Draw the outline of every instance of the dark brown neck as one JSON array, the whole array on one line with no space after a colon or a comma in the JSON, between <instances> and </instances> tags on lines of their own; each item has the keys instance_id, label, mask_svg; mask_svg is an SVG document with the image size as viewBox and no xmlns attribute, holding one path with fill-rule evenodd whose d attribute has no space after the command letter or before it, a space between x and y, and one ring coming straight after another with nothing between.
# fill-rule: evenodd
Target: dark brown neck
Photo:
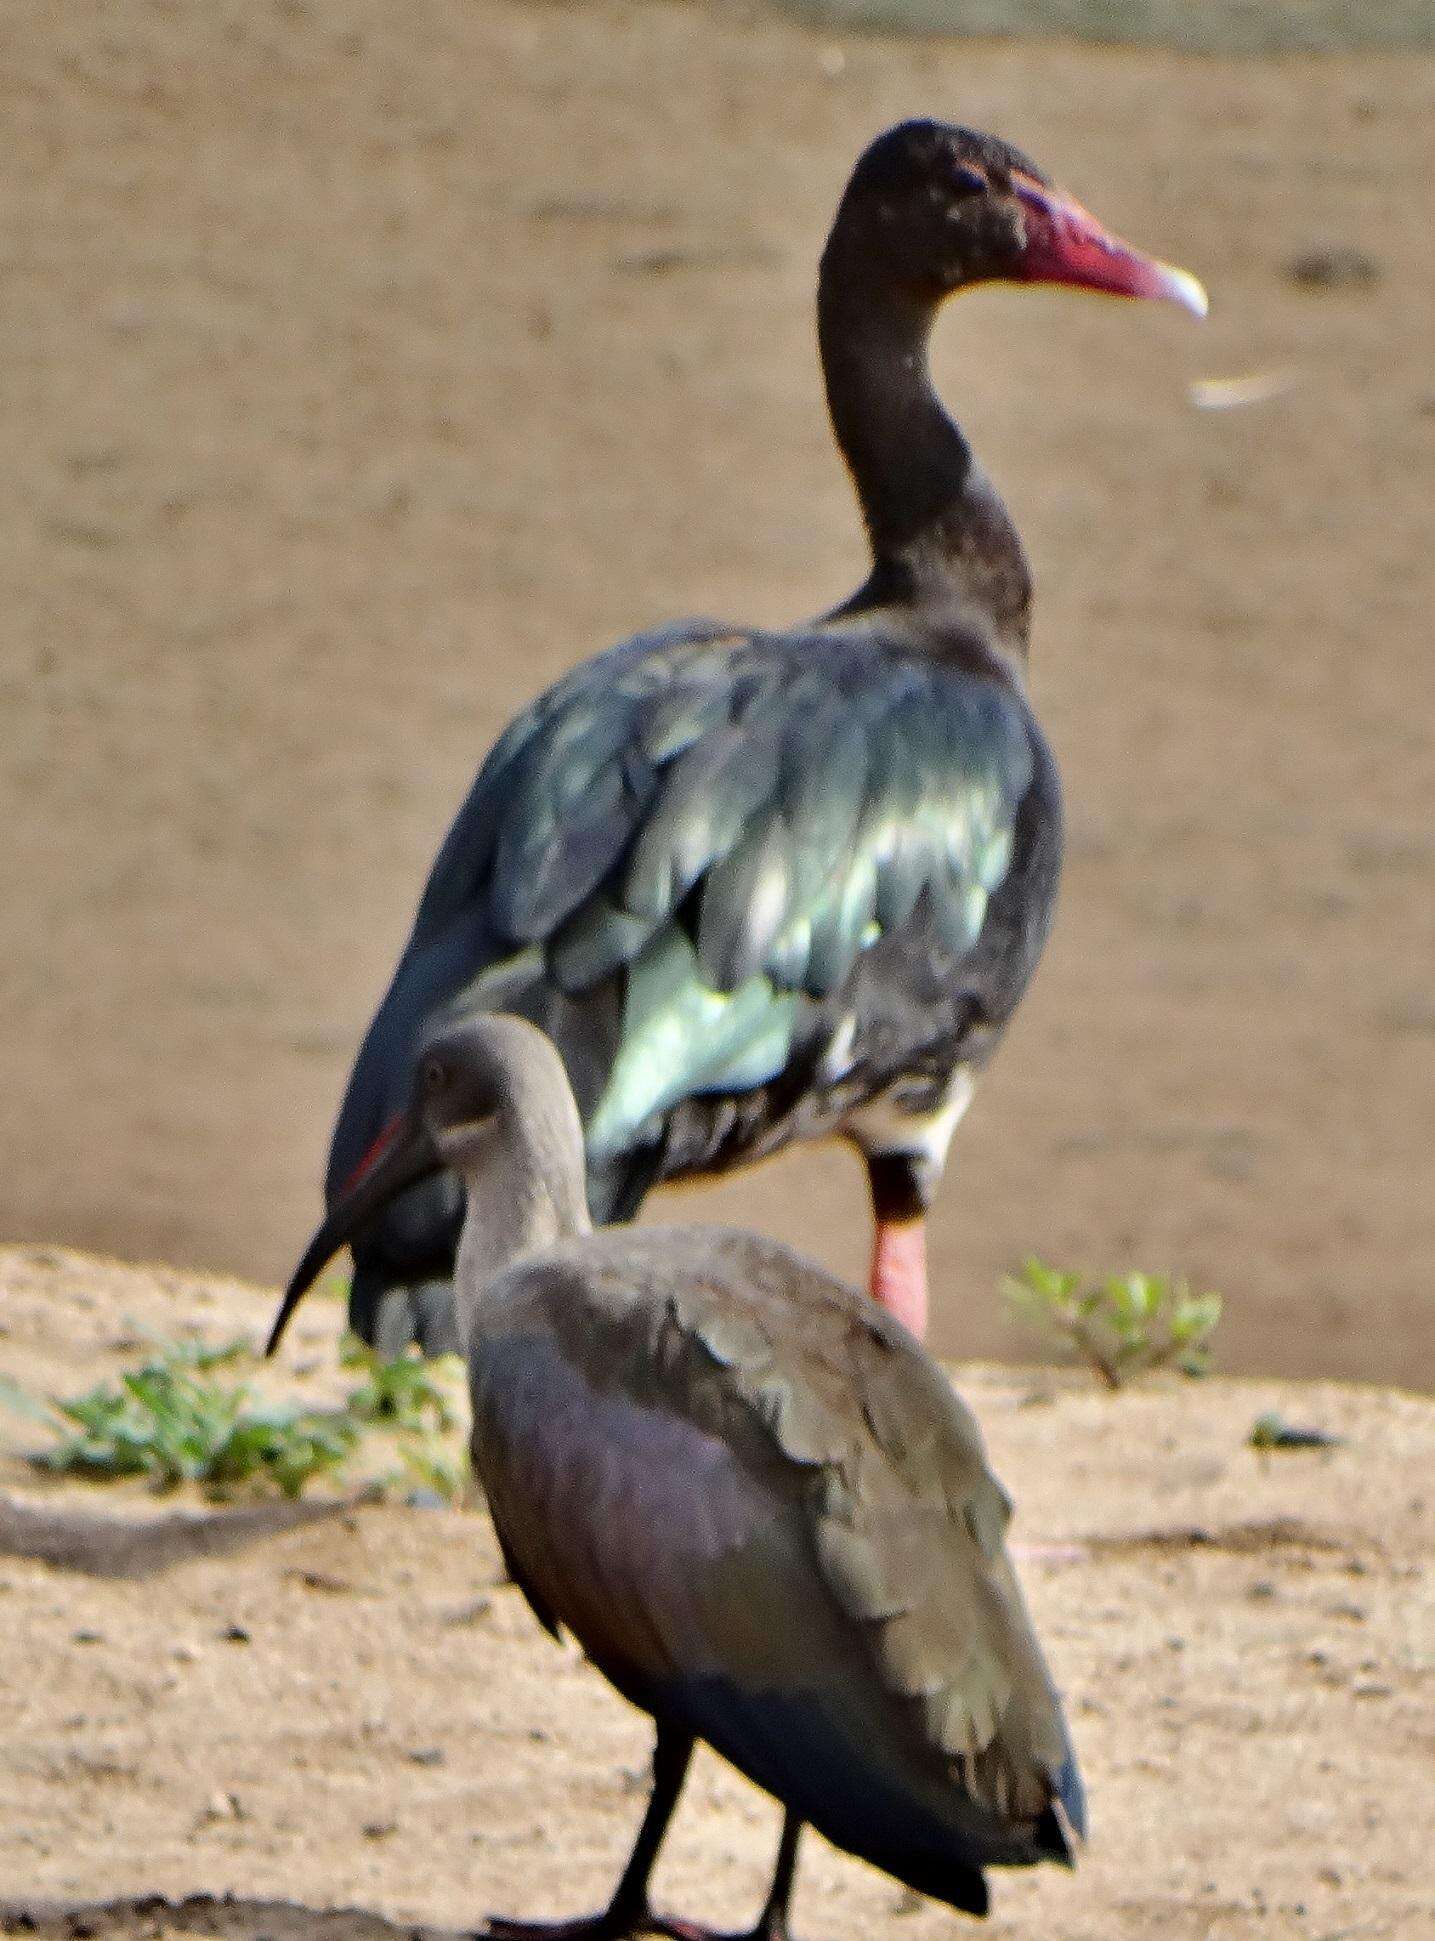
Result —
<instances>
[{"instance_id":1,"label":"dark brown neck","mask_svg":"<svg viewBox=\"0 0 1435 1941\"><path fill-rule=\"evenodd\" d=\"M935 609L956 606L985 619L1008 652L1025 653L1030 595L1029 567L1011 519L931 385L927 347L937 303L873 280L833 237L823 258L818 297L819 339L829 407L836 438L851 471L872 545L873 573L850 606L903 604Z\"/></svg>"}]
</instances>

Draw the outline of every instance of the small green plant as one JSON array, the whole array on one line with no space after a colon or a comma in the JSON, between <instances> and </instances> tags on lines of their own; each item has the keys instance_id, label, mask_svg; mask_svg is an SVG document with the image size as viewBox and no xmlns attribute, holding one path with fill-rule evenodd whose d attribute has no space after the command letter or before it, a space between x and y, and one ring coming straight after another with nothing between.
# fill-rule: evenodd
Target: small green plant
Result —
<instances>
[{"instance_id":1,"label":"small green plant","mask_svg":"<svg viewBox=\"0 0 1435 1941\"><path fill-rule=\"evenodd\" d=\"M1004 1296L1025 1320L1041 1332L1067 1342L1113 1391L1148 1370L1172 1365L1190 1377L1208 1372L1211 1336L1222 1314L1220 1294L1194 1292L1186 1279L1135 1272L1091 1282L1080 1272L1056 1269L1030 1257L1018 1275L1003 1282Z\"/></svg>"},{"instance_id":2,"label":"small green plant","mask_svg":"<svg viewBox=\"0 0 1435 1941\"><path fill-rule=\"evenodd\" d=\"M466 1466L444 1442L457 1425L454 1411L439 1376L460 1366L457 1356L443 1356L429 1362L410 1352L387 1361L356 1337L348 1334L341 1350L341 1365L362 1372L363 1378L347 1399L346 1408L355 1418L393 1433L399 1440L400 1467L383 1478L379 1487L388 1492L419 1489L451 1503L461 1497L466 1479Z\"/></svg>"},{"instance_id":3,"label":"small green plant","mask_svg":"<svg viewBox=\"0 0 1435 1941\"><path fill-rule=\"evenodd\" d=\"M198 1373L192 1357L183 1350L161 1352L113 1383L102 1383L76 1398L53 1400L49 1406L60 1441L34 1459L39 1467L99 1479L145 1475L161 1490L191 1480L220 1495L246 1484L267 1484L294 1498L313 1477L339 1471L358 1441L359 1425L343 1415L295 1406L258 1404L245 1385L225 1386Z\"/></svg>"},{"instance_id":4,"label":"small green plant","mask_svg":"<svg viewBox=\"0 0 1435 1941\"><path fill-rule=\"evenodd\" d=\"M135 1345L151 1349L156 1360L174 1367L205 1371L251 1357L253 1353L252 1343L245 1337L234 1337L223 1343L209 1343L198 1337L187 1337L177 1340L161 1337L148 1330L136 1329Z\"/></svg>"},{"instance_id":5,"label":"small green plant","mask_svg":"<svg viewBox=\"0 0 1435 1941\"><path fill-rule=\"evenodd\" d=\"M431 1365L409 1357L386 1362L358 1343L345 1350L344 1364L362 1370L363 1378L338 1407L320 1408L265 1402L246 1383L215 1380L208 1371L249 1351L241 1343L212 1348L199 1343L152 1341L142 1364L77 1396L42 1399L0 1380L0 1403L48 1427L55 1445L30 1458L40 1468L99 1481L144 1476L160 1491L193 1481L213 1496L268 1489L296 1498L315 1477L338 1477L370 1429L389 1436L400 1464L377 1483L380 1493L420 1486L451 1501L461 1493L465 1472L445 1443L455 1426L454 1410Z\"/></svg>"},{"instance_id":6,"label":"small green plant","mask_svg":"<svg viewBox=\"0 0 1435 1941\"><path fill-rule=\"evenodd\" d=\"M467 1478L466 1462L457 1459L434 1437L405 1446L401 1451L403 1476L393 1479L427 1491L447 1502L456 1502L462 1495Z\"/></svg>"},{"instance_id":7,"label":"small green plant","mask_svg":"<svg viewBox=\"0 0 1435 1941\"><path fill-rule=\"evenodd\" d=\"M347 1400L348 1412L365 1421L380 1423L401 1433L422 1434L452 1431L456 1421L449 1400L434 1372L446 1361L456 1361L456 1357L445 1357L435 1364L406 1353L391 1360L384 1359L355 1336L348 1335L341 1351L342 1366L363 1371L363 1379Z\"/></svg>"}]
</instances>

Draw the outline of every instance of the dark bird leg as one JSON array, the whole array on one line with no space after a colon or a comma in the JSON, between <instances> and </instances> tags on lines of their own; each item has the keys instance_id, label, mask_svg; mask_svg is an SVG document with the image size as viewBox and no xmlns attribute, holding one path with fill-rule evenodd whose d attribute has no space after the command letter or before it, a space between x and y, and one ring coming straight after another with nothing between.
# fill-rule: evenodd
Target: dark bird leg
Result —
<instances>
[{"instance_id":1,"label":"dark bird leg","mask_svg":"<svg viewBox=\"0 0 1435 1941\"><path fill-rule=\"evenodd\" d=\"M928 1298L925 1224L926 1202L919 1180L919 1162L903 1153L873 1153L866 1155L874 1218L874 1234L869 1287L874 1298L896 1316L918 1340L924 1340L927 1329Z\"/></svg>"},{"instance_id":2,"label":"dark bird leg","mask_svg":"<svg viewBox=\"0 0 1435 1941\"><path fill-rule=\"evenodd\" d=\"M670 1937L670 1941L790 1941L788 1923L789 1906L794 1884L797 1848L804 1821L790 1810L786 1812L772 1883L765 1904L753 1928L745 1933L738 1934L709 1929L688 1921L660 1919L653 1924L655 1932Z\"/></svg>"},{"instance_id":3,"label":"dark bird leg","mask_svg":"<svg viewBox=\"0 0 1435 1941\"><path fill-rule=\"evenodd\" d=\"M781 1839L773 1879L766 1902L753 1931L753 1941L788 1941L788 1910L795 1879L796 1857L803 1821L789 1810L785 1814Z\"/></svg>"},{"instance_id":4,"label":"dark bird leg","mask_svg":"<svg viewBox=\"0 0 1435 1941\"><path fill-rule=\"evenodd\" d=\"M654 1917L648 1903L648 1882L685 1779L693 1749L692 1736L658 1724L653 1763L653 1784L648 1806L629 1859L607 1910L595 1916L555 1922L531 1922L492 1918L485 1934L493 1941L617 1941L644 1932L672 1933L677 1928Z\"/></svg>"}]
</instances>

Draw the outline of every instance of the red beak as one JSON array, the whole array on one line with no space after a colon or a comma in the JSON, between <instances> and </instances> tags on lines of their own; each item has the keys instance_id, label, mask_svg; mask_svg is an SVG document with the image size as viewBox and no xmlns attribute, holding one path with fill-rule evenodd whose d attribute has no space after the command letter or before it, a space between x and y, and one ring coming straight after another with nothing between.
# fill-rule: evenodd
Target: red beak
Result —
<instances>
[{"instance_id":1,"label":"red beak","mask_svg":"<svg viewBox=\"0 0 1435 1941\"><path fill-rule=\"evenodd\" d=\"M1203 285L1189 273L1146 256L1108 233L1085 208L1062 192L1019 173L1012 180L1026 219L1027 244L1014 279L1084 288L1120 296L1173 302L1198 317L1205 317L1209 305Z\"/></svg>"}]
</instances>

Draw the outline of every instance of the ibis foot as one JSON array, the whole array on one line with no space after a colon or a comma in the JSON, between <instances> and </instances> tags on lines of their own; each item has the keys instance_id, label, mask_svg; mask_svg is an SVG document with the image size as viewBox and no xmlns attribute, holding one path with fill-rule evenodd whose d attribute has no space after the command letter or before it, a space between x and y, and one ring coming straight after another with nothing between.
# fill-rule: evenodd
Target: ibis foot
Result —
<instances>
[{"instance_id":1,"label":"ibis foot","mask_svg":"<svg viewBox=\"0 0 1435 1941\"><path fill-rule=\"evenodd\" d=\"M631 1910L614 1906L595 1916L552 1922L514 1920L492 1916L478 1941L625 1941L642 1934L668 1931L667 1927L644 1906Z\"/></svg>"},{"instance_id":2,"label":"ibis foot","mask_svg":"<svg viewBox=\"0 0 1435 1941\"><path fill-rule=\"evenodd\" d=\"M678 1930L652 1913L648 1899L648 1882L662 1841L682 1789L694 1745L691 1733L659 1721L653 1759L653 1784L646 1811L631 1854L608 1908L595 1916L555 1922L533 1922L492 1917L480 1941L624 1941L642 1934L674 1934Z\"/></svg>"},{"instance_id":3,"label":"ibis foot","mask_svg":"<svg viewBox=\"0 0 1435 1941\"><path fill-rule=\"evenodd\" d=\"M634 1941L643 1936L666 1937L666 1941L790 1941L785 1917L761 1920L753 1929L741 1932L721 1930L640 1908L634 1913L610 1909L593 1917L551 1922L514 1920L492 1916L477 1941Z\"/></svg>"},{"instance_id":4,"label":"ibis foot","mask_svg":"<svg viewBox=\"0 0 1435 1941\"><path fill-rule=\"evenodd\" d=\"M741 1932L709 1928L697 1923L678 1919L654 1918L649 1931L673 1941L791 1941L786 1919L785 1915L770 1919L765 1916L752 1929Z\"/></svg>"},{"instance_id":5,"label":"ibis foot","mask_svg":"<svg viewBox=\"0 0 1435 1941\"><path fill-rule=\"evenodd\" d=\"M795 1874L797 1847L803 1824L801 1819L789 1811L784 1818L783 1829L772 1882L766 1903L753 1928L743 1933L711 1929L696 1923L659 1917L651 1922L651 1931L674 1941L790 1941L788 1915Z\"/></svg>"}]
</instances>

